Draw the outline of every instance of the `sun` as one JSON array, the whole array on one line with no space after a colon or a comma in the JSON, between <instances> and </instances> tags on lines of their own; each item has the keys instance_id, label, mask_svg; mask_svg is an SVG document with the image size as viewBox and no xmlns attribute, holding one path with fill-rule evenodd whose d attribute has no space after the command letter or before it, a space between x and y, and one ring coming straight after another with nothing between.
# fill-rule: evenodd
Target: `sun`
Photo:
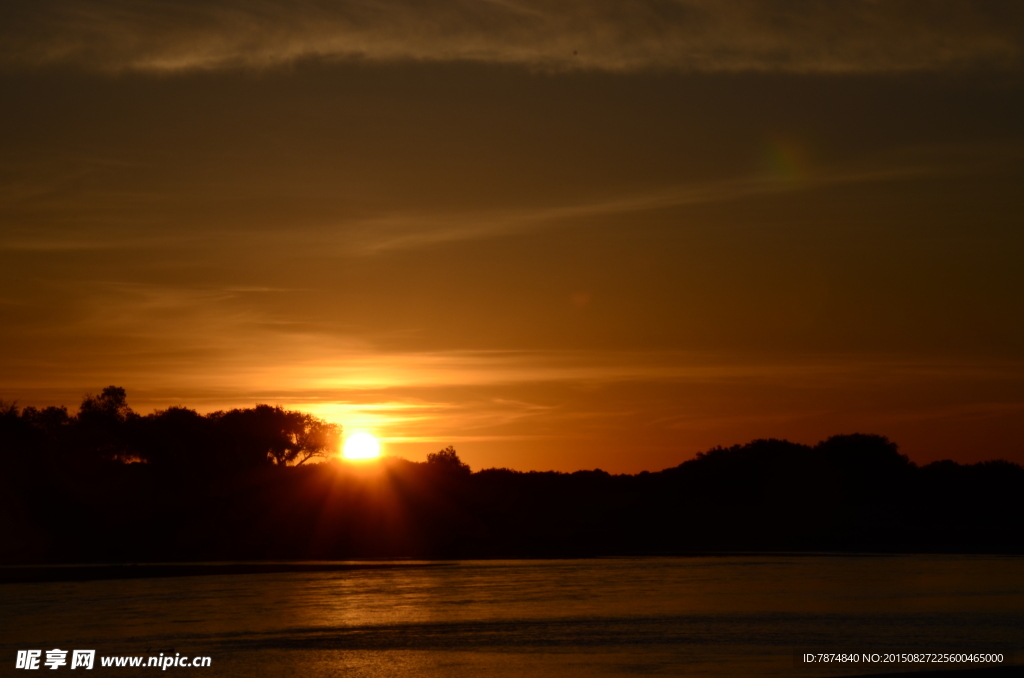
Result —
<instances>
[{"instance_id":1,"label":"sun","mask_svg":"<svg viewBox=\"0 0 1024 678\"><path fill-rule=\"evenodd\" d=\"M348 460L361 460L377 458L380 454L380 443L373 435L363 432L357 432L349 436L344 443L342 457Z\"/></svg>"}]
</instances>

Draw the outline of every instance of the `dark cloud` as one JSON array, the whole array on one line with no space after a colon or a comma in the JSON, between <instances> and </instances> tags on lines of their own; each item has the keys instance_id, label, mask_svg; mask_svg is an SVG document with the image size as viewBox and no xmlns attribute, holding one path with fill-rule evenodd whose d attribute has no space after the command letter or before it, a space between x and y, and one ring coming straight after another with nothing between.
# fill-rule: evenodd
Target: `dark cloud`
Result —
<instances>
[{"instance_id":1,"label":"dark cloud","mask_svg":"<svg viewBox=\"0 0 1024 678\"><path fill-rule=\"evenodd\" d=\"M276 2L221 0L202 2L52 0L9 6L0 12L0 58L8 68L64 62L101 70L169 71L271 66L308 58L357 59L376 61L467 61L521 65L542 70L587 69L617 71L656 69L708 72L751 71L814 72L897 72L939 70L980 65L1019 66L1024 33L1024 9L1019 2L952 0L899 0L887 3L868 0L562 0L445 0L434 2L368 0Z\"/></svg>"}]
</instances>

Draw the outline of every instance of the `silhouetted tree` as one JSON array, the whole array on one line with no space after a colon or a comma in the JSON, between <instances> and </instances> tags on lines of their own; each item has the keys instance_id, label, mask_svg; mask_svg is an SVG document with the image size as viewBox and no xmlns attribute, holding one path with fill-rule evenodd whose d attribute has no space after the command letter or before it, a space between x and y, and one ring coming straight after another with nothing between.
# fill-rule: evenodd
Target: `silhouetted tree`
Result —
<instances>
[{"instance_id":1,"label":"silhouetted tree","mask_svg":"<svg viewBox=\"0 0 1024 678\"><path fill-rule=\"evenodd\" d=\"M19 417L19 410L16 401L9 402L2 399L0 399L0 417Z\"/></svg>"},{"instance_id":2,"label":"silhouetted tree","mask_svg":"<svg viewBox=\"0 0 1024 678\"><path fill-rule=\"evenodd\" d=\"M5 467L14 462L19 454L23 454L28 444L28 437L31 432L22 419L16 402L10 402L0 399L0 453Z\"/></svg>"},{"instance_id":3,"label":"silhouetted tree","mask_svg":"<svg viewBox=\"0 0 1024 678\"><path fill-rule=\"evenodd\" d=\"M209 416L221 433L221 440L232 462L239 468L252 468L267 464L285 465L292 464L302 464L312 458L326 456L336 450L341 433L339 425L325 422L307 414L262 404L250 409L237 409L226 412L215 412Z\"/></svg>"},{"instance_id":4,"label":"silhouetted tree","mask_svg":"<svg viewBox=\"0 0 1024 678\"><path fill-rule=\"evenodd\" d=\"M139 459L137 453L131 449L128 423L138 418L127 404L125 391L122 387L108 386L97 396L86 396L81 404L76 419L77 437L82 449L89 457L106 460L131 461Z\"/></svg>"},{"instance_id":5,"label":"silhouetted tree","mask_svg":"<svg viewBox=\"0 0 1024 678\"><path fill-rule=\"evenodd\" d=\"M22 414L22 419L30 426L42 432L49 437L56 437L74 422L69 415L66 407L50 406L40 410L34 407L26 407Z\"/></svg>"},{"instance_id":6,"label":"silhouetted tree","mask_svg":"<svg viewBox=\"0 0 1024 678\"><path fill-rule=\"evenodd\" d=\"M214 422L193 410L182 407L172 407L144 417L140 423L137 437L140 455L148 462L159 467L194 473L207 473L217 470L224 470L217 457L218 445Z\"/></svg>"},{"instance_id":7,"label":"silhouetted tree","mask_svg":"<svg viewBox=\"0 0 1024 678\"><path fill-rule=\"evenodd\" d=\"M338 424L324 421L307 414L303 419L302 431L297 436L298 453L290 461L297 465L301 465L314 458L325 458L333 456L338 450L343 428Z\"/></svg>"},{"instance_id":8,"label":"silhouetted tree","mask_svg":"<svg viewBox=\"0 0 1024 678\"><path fill-rule=\"evenodd\" d=\"M427 464L432 467L449 471L468 474L472 471L469 466L461 461L454 447L450 445L436 453L429 453L427 456Z\"/></svg>"}]
</instances>

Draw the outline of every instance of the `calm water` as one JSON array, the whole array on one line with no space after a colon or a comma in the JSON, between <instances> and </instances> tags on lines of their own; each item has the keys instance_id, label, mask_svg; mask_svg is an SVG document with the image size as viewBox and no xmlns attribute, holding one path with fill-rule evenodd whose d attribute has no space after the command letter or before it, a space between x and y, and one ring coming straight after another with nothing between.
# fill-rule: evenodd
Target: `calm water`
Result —
<instances>
[{"instance_id":1,"label":"calm water","mask_svg":"<svg viewBox=\"0 0 1024 678\"><path fill-rule=\"evenodd\" d=\"M96 649L99 655L175 653L213 657L211 669L168 669L168 675L236 676L469 677L675 675L710 676L815 676L875 673L899 667L794 667L793 651L866 652L1007 652L1024 650L1024 559L1004 557L927 556L896 557L725 557L466 562L342 572L209 576L72 583L9 584L0 586L0 674L14 668L15 649ZM90 675L154 675L155 669L101 669Z\"/></svg>"}]
</instances>

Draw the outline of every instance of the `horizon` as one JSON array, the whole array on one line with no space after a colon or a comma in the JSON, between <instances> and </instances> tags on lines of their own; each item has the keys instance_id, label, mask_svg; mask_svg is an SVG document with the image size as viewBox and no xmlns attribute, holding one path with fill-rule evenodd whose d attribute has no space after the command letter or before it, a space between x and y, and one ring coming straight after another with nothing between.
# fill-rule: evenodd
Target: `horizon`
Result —
<instances>
[{"instance_id":1,"label":"horizon","mask_svg":"<svg viewBox=\"0 0 1024 678\"><path fill-rule=\"evenodd\" d=\"M508 466L474 466L471 459L463 459L451 443L445 449L425 454L425 462L429 463L433 457L450 453L458 464L466 463L466 468L474 472L487 471L512 471L518 473L555 473L566 474L599 472L611 475L632 476L649 473L655 474L682 466L686 463L712 454L765 444L779 443L812 449L827 447L828 443L841 439L876 439L888 445L912 467L917 468L950 461L965 466L995 462L1006 462L1021 468L1021 463L997 457L988 457L972 462L961 462L948 458L919 463L904 453L897 442L882 434L856 431L845 433L834 433L814 442L797 441L786 438L755 438L741 443L717 444L683 458L677 463L658 468L645 468L638 470L606 469L598 466L571 468L515 468ZM102 402L110 392L114 397L113 403L119 413L116 419L124 424L130 419L153 420L173 409L183 409L197 414L206 419L235 412L252 412L264 408L281 411L285 415L306 415L306 422L334 426L335 422L323 420L307 412L286 409L267 403L257 403L253 407L215 410L204 412L182 405L177 405L147 413L136 411L127 400L124 390L114 385L103 389L101 396L87 395L77 412L64 405L22 405L16 401L0 400L0 414L24 415L27 408L39 413L50 407L64 410L69 422L74 425L84 411L96 407L105 408ZM342 466L367 470L376 464L392 460L414 463L425 463L388 450L386 439L380 439L362 429L347 431L339 425L335 430L333 441L329 437L321 452L296 462L293 458L285 466L300 466L308 462L313 466L332 463ZM348 445L355 438L365 445L367 439L372 449L367 452L364 448L350 455ZM118 460L124 463L138 462L152 463L136 453L130 453L128 458ZM29 426L38 427L45 419L25 419ZM292 438L297 434L281 429L280 433ZM46 435L52 435L55 431L44 427ZM290 424L277 424L286 427Z\"/></svg>"},{"instance_id":2,"label":"horizon","mask_svg":"<svg viewBox=\"0 0 1024 678\"><path fill-rule=\"evenodd\" d=\"M424 463L393 456L354 460L340 458L338 429L301 413L265 406L201 416L188 409L134 417L120 388L108 387L73 419L64 412L0 409L0 451L8 468L0 497L7 506L1 562L165 562L171 559L324 559L382 555L437 558L679 554L711 551L795 551L996 553L1019 554L1022 513L1017 499L1024 487L1024 467L1000 459L968 466L949 461L917 466L883 435L834 435L812 447L771 438L708 451L669 468L632 474L588 468L569 472L470 467L452 445L428 455Z\"/></svg>"}]
</instances>

